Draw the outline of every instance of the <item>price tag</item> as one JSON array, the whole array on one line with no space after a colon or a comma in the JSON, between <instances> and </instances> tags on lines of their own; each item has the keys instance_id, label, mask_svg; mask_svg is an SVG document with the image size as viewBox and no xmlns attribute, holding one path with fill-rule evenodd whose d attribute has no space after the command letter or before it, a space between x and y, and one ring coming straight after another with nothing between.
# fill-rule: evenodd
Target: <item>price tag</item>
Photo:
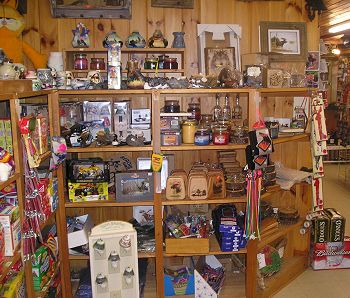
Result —
<instances>
[{"instance_id":1,"label":"price tag","mask_svg":"<svg viewBox=\"0 0 350 298\"><path fill-rule=\"evenodd\" d=\"M278 250L279 255L282 260L284 254L284 250L285 248L284 247L280 247Z\"/></svg>"},{"instance_id":2,"label":"price tag","mask_svg":"<svg viewBox=\"0 0 350 298\"><path fill-rule=\"evenodd\" d=\"M258 265L259 269L261 269L265 267L266 266L265 255L261 253L260 253L258 254L257 255Z\"/></svg>"}]
</instances>

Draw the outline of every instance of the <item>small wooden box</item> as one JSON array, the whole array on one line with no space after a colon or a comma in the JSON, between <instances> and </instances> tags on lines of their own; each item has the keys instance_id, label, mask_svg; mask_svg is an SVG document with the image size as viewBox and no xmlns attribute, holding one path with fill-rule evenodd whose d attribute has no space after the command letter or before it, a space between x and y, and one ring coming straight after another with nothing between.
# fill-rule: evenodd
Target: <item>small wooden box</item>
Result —
<instances>
[{"instance_id":1,"label":"small wooden box","mask_svg":"<svg viewBox=\"0 0 350 298\"><path fill-rule=\"evenodd\" d=\"M166 253L173 254L181 254L186 253L195 255L196 254L209 253L209 238L184 238L180 239L174 238L166 238L165 241L165 245L166 243L165 249Z\"/></svg>"}]
</instances>

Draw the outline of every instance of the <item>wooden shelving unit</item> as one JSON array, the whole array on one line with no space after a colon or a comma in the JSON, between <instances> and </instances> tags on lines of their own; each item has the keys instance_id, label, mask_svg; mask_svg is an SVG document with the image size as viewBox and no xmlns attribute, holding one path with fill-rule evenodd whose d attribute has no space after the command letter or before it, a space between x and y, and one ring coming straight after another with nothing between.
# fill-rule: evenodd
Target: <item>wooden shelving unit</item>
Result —
<instances>
[{"instance_id":1,"label":"wooden shelving unit","mask_svg":"<svg viewBox=\"0 0 350 298\"><path fill-rule=\"evenodd\" d=\"M13 257L5 257L4 263L3 264L2 269L0 272L0 282L1 284L3 280L6 276L10 270L12 266L16 264L21 258L21 252L19 247L15 252Z\"/></svg>"},{"instance_id":2,"label":"wooden shelving unit","mask_svg":"<svg viewBox=\"0 0 350 298\"><path fill-rule=\"evenodd\" d=\"M79 157L80 155L107 156L114 153L136 156L149 156L153 152L173 153L179 158L178 165L182 162L186 166L197 158L210 158L216 154L215 150L237 150L242 154L246 145L208 146L195 146L191 145L173 146L160 146L160 130L159 126L160 104L167 96L176 97L182 100L195 95L207 98L205 105L213 104L212 100L217 93L243 94L247 101L247 115L251 126L255 121L256 102L255 98L260 97L265 99L269 97L279 97L308 96L312 90L307 88L281 89L206 89L130 90L73 90L51 91L27 92L19 94L0 94L0 101L9 100L11 107L11 115L13 119L13 131L17 130L17 112L20 102L41 102L46 99L49 105L51 135L60 135L59 115L53 112L59 110L59 102L90 100L102 100L105 96L110 103L120 97L132 98L141 96L148 99L149 106L152 110L152 130L153 140L151 145L139 147L115 147L111 146L101 147L92 146L85 148L69 148L68 153ZM228 274L219 298L268 296L276 291L305 268L307 249L305 245L307 237L297 236L301 221L291 226L282 226L272 235L259 241L249 241L247 247L237 252L221 252L219 245L214 236L210 238L210 254L220 255L241 254L246 255L247 269L245 274ZM135 202L99 201L74 203L67 201L64 178L64 170L61 166L56 172L59 183L59 206L56 212L41 224L41 229L55 217L58 229L60 260L56 275L59 269L65 278L61 281L63 297L71 297L70 268L70 262L86 262L89 257L81 255L69 255L68 248L66 225L66 215L80 213L90 213L102 221L112 218L122 219L128 215L131 207L140 205L154 206L156 253L139 253L139 258L154 258L157 274L150 279L145 291L145 297L163 297L163 258L175 256L188 256L184 254L165 254L163 245L162 209L167 206L182 205L196 205L206 204L211 205L232 203L244 206L246 202L246 197L229 197L221 199L167 201L162 193L155 192L153 202ZM281 271L266 282L267 288L263 291L257 288L256 274L257 266L256 255L260 247L292 234L295 247L290 250L298 253L288 255L282 267ZM278 156L288 165L298 168L307 159L304 155L302 160L294 163L288 157L296 155L309 138L308 133L275 139L273 144L278 145ZM306 185L297 185L294 191L295 197L295 206L299 209L301 219L308 209L310 202ZM8 181L0 183L1 189L13 182L18 183L19 197L23 198L24 180L21 172L17 166L16 171ZM268 189L261 198L275 202L279 202L284 194L288 193L275 186ZM47 288L41 293L34 293L31 280L31 266L27 263L25 268L28 297L43 297ZM18 250L14 257L7 260L7 264L13 264L21 257ZM15 164L21 164L20 151L15 156ZM42 161L47 160L52 153L48 152L41 156ZM159 49L146 49L150 52L159 52ZM134 53L133 49L125 51L127 54ZM73 53L78 49L72 49L65 52ZM18 131L13 138L19 140ZM10 267L6 267L1 279ZM143 48L136 53L145 53ZM156 184L160 181L156 174ZM171 53L171 48L164 51ZM98 49L102 53L106 49ZM176 53L182 53L180 48Z\"/></svg>"}]
</instances>

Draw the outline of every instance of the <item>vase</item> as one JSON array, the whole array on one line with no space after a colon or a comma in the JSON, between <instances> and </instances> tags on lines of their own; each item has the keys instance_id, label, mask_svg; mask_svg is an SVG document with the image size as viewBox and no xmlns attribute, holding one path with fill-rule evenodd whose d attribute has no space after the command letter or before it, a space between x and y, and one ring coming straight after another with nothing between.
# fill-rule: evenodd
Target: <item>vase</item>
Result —
<instances>
[{"instance_id":1,"label":"vase","mask_svg":"<svg viewBox=\"0 0 350 298\"><path fill-rule=\"evenodd\" d=\"M186 33L182 32L173 32L174 38L172 46L174 48L185 48L184 34Z\"/></svg>"},{"instance_id":2,"label":"vase","mask_svg":"<svg viewBox=\"0 0 350 298\"><path fill-rule=\"evenodd\" d=\"M50 54L48 60L48 67L57 71L62 71L64 70L63 63L63 53L61 52L50 52Z\"/></svg>"},{"instance_id":3,"label":"vase","mask_svg":"<svg viewBox=\"0 0 350 298\"><path fill-rule=\"evenodd\" d=\"M112 44L119 43L121 48L123 46L123 42L116 32L110 32L105 38L103 42L103 46L106 48L110 47Z\"/></svg>"},{"instance_id":4,"label":"vase","mask_svg":"<svg viewBox=\"0 0 350 298\"><path fill-rule=\"evenodd\" d=\"M129 48L144 48L146 44L146 42L144 38L140 35L138 31L133 31L131 35L127 38L126 42L126 46Z\"/></svg>"}]
</instances>

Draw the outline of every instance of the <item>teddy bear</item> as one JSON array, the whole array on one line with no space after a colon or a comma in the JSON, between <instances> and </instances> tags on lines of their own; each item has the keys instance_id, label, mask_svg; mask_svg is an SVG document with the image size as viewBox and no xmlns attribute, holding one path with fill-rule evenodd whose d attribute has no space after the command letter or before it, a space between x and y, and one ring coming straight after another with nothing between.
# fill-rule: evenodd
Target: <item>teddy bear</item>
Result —
<instances>
[{"instance_id":1,"label":"teddy bear","mask_svg":"<svg viewBox=\"0 0 350 298\"><path fill-rule=\"evenodd\" d=\"M7 57L15 63L23 64L23 55L27 56L33 64L35 68L45 68L47 63L47 59L46 55L41 54L37 51L31 46L20 38L20 34L21 35L25 27L25 23L24 18L16 9L18 5L18 0L4 0L0 6L0 44L4 51Z\"/></svg>"}]
</instances>

